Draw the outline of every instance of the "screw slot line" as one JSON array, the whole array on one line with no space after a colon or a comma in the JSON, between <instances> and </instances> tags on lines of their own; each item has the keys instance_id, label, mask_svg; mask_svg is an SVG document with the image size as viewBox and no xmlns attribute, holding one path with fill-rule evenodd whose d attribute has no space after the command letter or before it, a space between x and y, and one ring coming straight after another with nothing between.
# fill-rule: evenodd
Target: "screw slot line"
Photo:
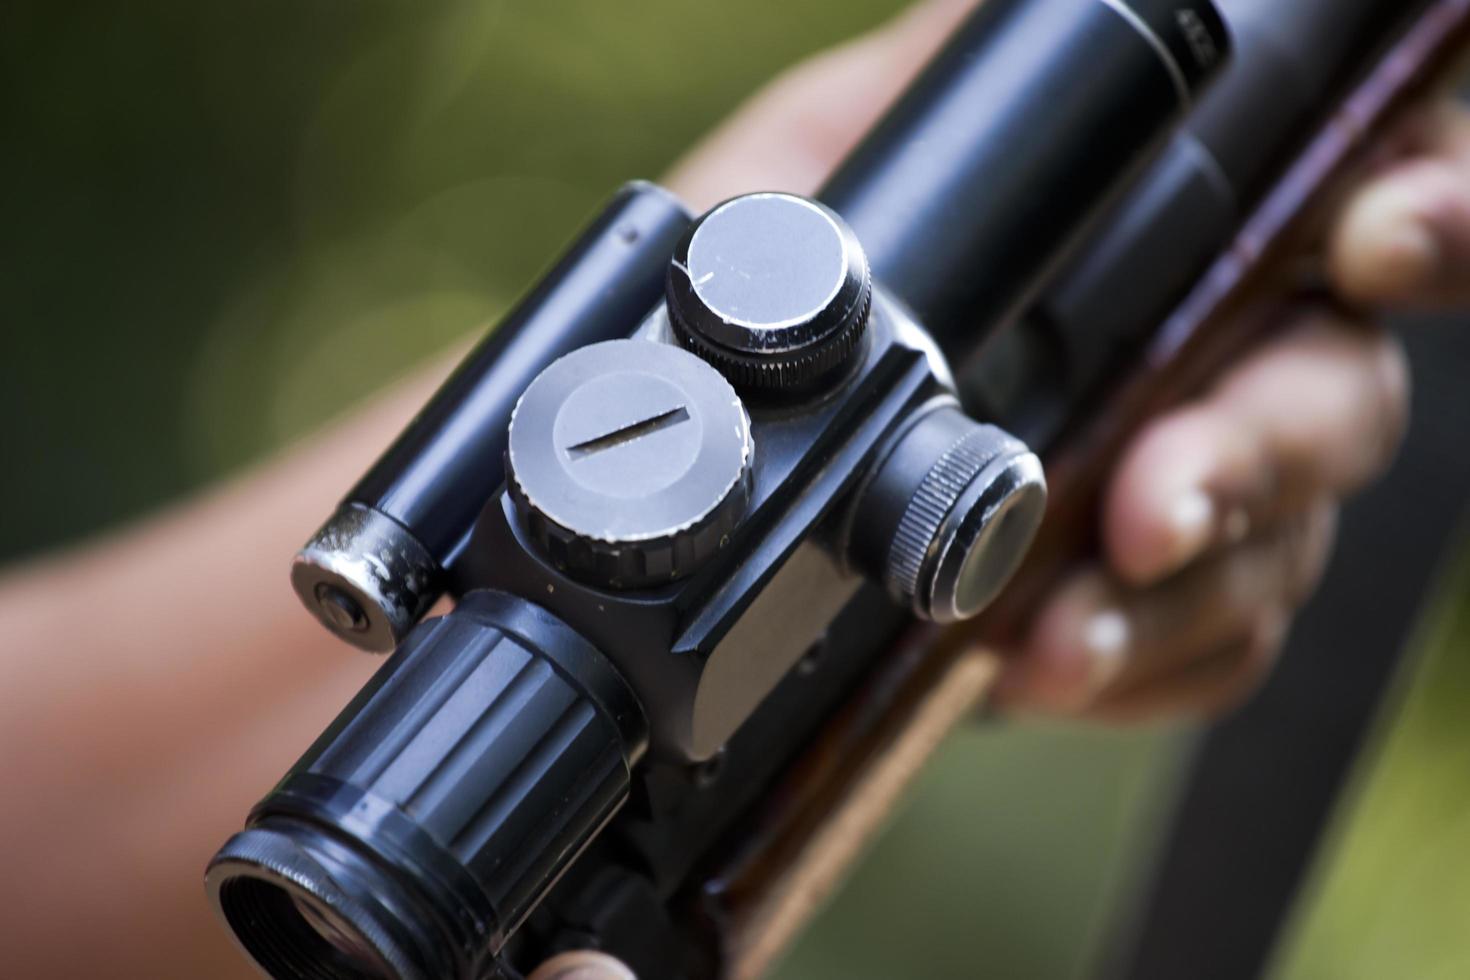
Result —
<instances>
[{"instance_id":1,"label":"screw slot line","mask_svg":"<svg viewBox=\"0 0 1470 980\"><path fill-rule=\"evenodd\" d=\"M566 453L569 459L576 460L605 451L688 421L691 417L686 407L681 406L661 414L567 448Z\"/></svg>"}]
</instances>

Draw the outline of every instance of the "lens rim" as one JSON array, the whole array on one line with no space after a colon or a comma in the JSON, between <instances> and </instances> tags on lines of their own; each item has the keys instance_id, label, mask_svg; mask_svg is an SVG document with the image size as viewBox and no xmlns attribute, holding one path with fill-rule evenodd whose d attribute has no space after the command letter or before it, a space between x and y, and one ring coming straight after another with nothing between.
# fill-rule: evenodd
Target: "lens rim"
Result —
<instances>
[{"instance_id":1,"label":"lens rim","mask_svg":"<svg viewBox=\"0 0 1470 980\"><path fill-rule=\"evenodd\" d=\"M275 977L305 980L427 980L428 976L405 947L384 926L394 918L355 898L338 885L331 871L291 837L262 827L237 833L214 858L206 871L205 884L212 905L238 945L255 963ZM295 904L302 901L351 934L363 951L373 954L372 973L318 931Z\"/></svg>"}]
</instances>

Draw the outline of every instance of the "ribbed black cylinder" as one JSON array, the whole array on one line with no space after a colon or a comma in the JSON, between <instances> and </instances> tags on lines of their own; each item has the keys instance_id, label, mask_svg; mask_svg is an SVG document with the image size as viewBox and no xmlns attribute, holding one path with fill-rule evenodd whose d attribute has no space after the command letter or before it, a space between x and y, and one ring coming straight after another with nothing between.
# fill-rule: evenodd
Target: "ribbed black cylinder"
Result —
<instances>
[{"instance_id":1,"label":"ribbed black cylinder","mask_svg":"<svg viewBox=\"0 0 1470 980\"><path fill-rule=\"evenodd\" d=\"M334 958L349 947L376 970L365 975L473 977L626 797L630 769L645 747L646 727L633 695L606 660L581 638L537 607L493 593L473 593L450 615L421 624L253 814L247 826L212 862L208 883L224 916L248 952L277 977L316 977L306 961L323 957L321 937L331 934ZM288 894L295 904L275 899L276 913L260 895L258 881Z\"/></svg>"}]
</instances>

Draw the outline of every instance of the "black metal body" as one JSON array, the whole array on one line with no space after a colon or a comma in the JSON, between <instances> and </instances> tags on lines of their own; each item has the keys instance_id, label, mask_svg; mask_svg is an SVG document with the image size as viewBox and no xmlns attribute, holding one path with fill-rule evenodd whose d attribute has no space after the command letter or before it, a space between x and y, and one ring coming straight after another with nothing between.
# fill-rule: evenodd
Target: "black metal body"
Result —
<instances>
[{"instance_id":1,"label":"black metal body","mask_svg":"<svg viewBox=\"0 0 1470 980\"><path fill-rule=\"evenodd\" d=\"M729 545L690 579L662 589L618 593L589 587L554 568L527 540L508 493L494 496L481 517L465 562L477 585L531 597L593 643L630 679L650 719L652 755L684 764L705 761L718 752L772 688L786 675L861 584L833 557L812 544L824 522L848 498L886 438L919 406L942 390L924 351L902 344L887 308L874 315L866 360L838 396L799 411L750 405L752 437L758 447L747 513ZM758 632L762 623L783 623L780 636Z\"/></svg>"},{"instance_id":2,"label":"black metal body","mask_svg":"<svg viewBox=\"0 0 1470 980\"><path fill-rule=\"evenodd\" d=\"M961 378L963 399L973 412L999 421L1043 450L1060 440L1066 420L1086 411L1123 358L1138 351L1233 234L1240 221L1368 62L1424 4L1391 0L1311 0L1288 22L1278 25L1279 5L1251 0L1220 0L1233 36L1246 49L1204 97L1181 132L1102 218L1021 322L1003 327L987 346L975 372ZM752 804L781 764L775 754L808 736L846 696L876 654L892 649L914 624L868 584L830 625L813 651L812 666L785 679L722 752L717 782L691 793L695 777L681 767L646 767L642 789L528 926L526 941L540 950L596 934L644 976L691 953L678 942L650 953L639 930L615 927L620 912L649 916L677 891L703 852ZM1249 65L1279 51L1295 63L1302 87L1286 98L1252 76ZM1034 334L1055 308L1069 308L1074 331L1024 341L1031 356L1021 360L1006 350L1012 337ZM654 888L596 888L592 879L612 867L643 867ZM1209 160L1199 161L1196 147L1207 138L1213 146L1231 140L1232 176L1220 183ZM1168 942L1171 925L1147 933L1170 951L1186 947ZM1293 111L1279 120L1266 112L1280 102ZM1264 35L1276 46L1263 55L1255 50ZM1341 45L1310 43L1322 35Z\"/></svg>"}]
</instances>

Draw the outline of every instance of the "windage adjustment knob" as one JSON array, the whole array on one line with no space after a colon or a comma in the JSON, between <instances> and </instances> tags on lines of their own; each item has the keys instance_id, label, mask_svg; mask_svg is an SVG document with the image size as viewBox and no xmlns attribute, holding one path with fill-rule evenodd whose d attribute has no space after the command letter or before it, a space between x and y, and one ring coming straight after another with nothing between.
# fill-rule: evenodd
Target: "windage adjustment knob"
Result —
<instances>
[{"instance_id":1,"label":"windage adjustment knob","mask_svg":"<svg viewBox=\"0 0 1470 980\"><path fill-rule=\"evenodd\" d=\"M851 524L850 551L853 562L884 584L891 596L923 619L943 623L964 621L980 614L996 597L1021 564L1042 521L1046 506L1046 486L1041 462L1023 443L996 427L975 422L950 403L928 411L904 432L881 464L860 498Z\"/></svg>"},{"instance_id":2,"label":"windage adjustment knob","mask_svg":"<svg viewBox=\"0 0 1470 980\"><path fill-rule=\"evenodd\" d=\"M667 298L671 326L681 343L715 367L739 388L792 390L835 376L861 346L871 308L872 290L868 261L853 231L834 211L807 199L786 193L757 193L736 198L717 206L692 227L678 243L669 271Z\"/></svg>"},{"instance_id":3,"label":"windage adjustment knob","mask_svg":"<svg viewBox=\"0 0 1470 980\"><path fill-rule=\"evenodd\" d=\"M724 546L748 506L753 445L748 416L735 390L719 373L692 354L673 345L645 340L619 340L590 345L556 360L527 388L512 414L506 458L509 489L526 532L552 565L586 584L609 589L644 589L687 577Z\"/></svg>"}]
</instances>

